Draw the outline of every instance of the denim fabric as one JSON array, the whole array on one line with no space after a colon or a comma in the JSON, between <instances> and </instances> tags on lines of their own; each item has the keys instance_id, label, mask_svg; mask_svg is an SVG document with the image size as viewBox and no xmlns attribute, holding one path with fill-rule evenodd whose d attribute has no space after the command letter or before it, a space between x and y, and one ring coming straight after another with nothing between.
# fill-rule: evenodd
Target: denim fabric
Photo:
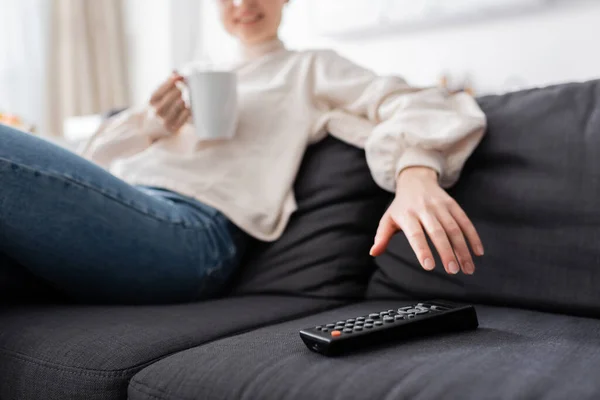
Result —
<instances>
[{"instance_id":1,"label":"denim fabric","mask_svg":"<svg viewBox=\"0 0 600 400\"><path fill-rule=\"evenodd\" d=\"M220 212L193 199L161 189L134 187L120 180L103 169L60 147L0 124L0 251L33 274L78 301L112 303L163 303L192 301L217 295L239 264L240 249L245 239L243 234Z\"/></svg>"}]
</instances>

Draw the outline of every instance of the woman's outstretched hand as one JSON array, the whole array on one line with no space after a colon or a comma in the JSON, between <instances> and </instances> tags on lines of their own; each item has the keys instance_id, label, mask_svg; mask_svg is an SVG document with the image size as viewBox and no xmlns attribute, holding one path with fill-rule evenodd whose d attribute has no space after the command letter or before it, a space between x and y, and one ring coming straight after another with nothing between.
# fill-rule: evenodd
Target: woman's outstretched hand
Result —
<instances>
[{"instance_id":1,"label":"woman's outstretched hand","mask_svg":"<svg viewBox=\"0 0 600 400\"><path fill-rule=\"evenodd\" d=\"M467 240L476 256L483 256L484 250L481 240L473 224L456 201L452 198L439 186L436 172L431 169L423 167L415 167L404 170L398 177L396 197L381 220L371 252L371 256L378 256L384 252L392 236L399 230L403 231L424 269L430 271L435 268L435 262L426 239L425 231L437 250L447 272L451 274L457 274L461 269L466 274L472 275L476 269L467 244Z\"/></svg>"},{"instance_id":2,"label":"woman's outstretched hand","mask_svg":"<svg viewBox=\"0 0 600 400\"><path fill-rule=\"evenodd\" d=\"M189 121L191 117L191 112L185 102L181 91L177 86L177 82L182 82L184 78L176 73L172 73L174 74L154 92L150 101L151 106L154 107L156 114L163 120L164 126L170 133L177 133L185 123Z\"/></svg>"}]
</instances>

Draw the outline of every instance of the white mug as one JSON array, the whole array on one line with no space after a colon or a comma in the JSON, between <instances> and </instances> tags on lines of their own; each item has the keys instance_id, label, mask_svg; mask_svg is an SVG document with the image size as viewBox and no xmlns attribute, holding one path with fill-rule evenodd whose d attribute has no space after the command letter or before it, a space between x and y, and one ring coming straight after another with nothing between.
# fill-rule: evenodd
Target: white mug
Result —
<instances>
[{"instance_id":1,"label":"white mug","mask_svg":"<svg viewBox=\"0 0 600 400\"><path fill-rule=\"evenodd\" d=\"M238 115L237 76L235 72L196 68L189 68L184 75L186 85L189 92L189 99L196 135L202 140L232 139L237 131Z\"/></svg>"}]
</instances>

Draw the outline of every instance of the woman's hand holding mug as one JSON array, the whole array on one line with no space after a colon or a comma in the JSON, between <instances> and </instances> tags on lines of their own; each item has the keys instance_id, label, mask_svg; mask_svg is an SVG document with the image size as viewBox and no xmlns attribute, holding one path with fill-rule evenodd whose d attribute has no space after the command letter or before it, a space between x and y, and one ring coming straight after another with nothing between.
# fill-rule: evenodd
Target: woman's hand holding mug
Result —
<instances>
[{"instance_id":1,"label":"woman's hand holding mug","mask_svg":"<svg viewBox=\"0 0 600 400\"><path fill-rule=\"evenodd\" d=\"M223 140L232 139L236 134L238 119L237 76L234 71L216 70L201 67L195 68L190 66L188 71L181 74L175 72L153 95L150 102L156 113L164 122L165 128L171 133L176 133L189 121L194 120L194 130L199 140ZM185 89L189 92L190 106L186 104L178 84L183 84Z\"/></svg>"},{"instance_id":2,"label":"woman's hand holding mug","mask_svg":"<svg viewBox=\"0 0 600 400\"><path fill-rule=\"evenodd\" d=\"M164 126L170 133L175 134L191 119L191 111L183 99L182 91L178 88L177 83L184 81L184 78L175 71L164 84L162 84L153 94L150 101L150 105L154 108L156 113L163 121Z\"/></svg>"}]
</instances>

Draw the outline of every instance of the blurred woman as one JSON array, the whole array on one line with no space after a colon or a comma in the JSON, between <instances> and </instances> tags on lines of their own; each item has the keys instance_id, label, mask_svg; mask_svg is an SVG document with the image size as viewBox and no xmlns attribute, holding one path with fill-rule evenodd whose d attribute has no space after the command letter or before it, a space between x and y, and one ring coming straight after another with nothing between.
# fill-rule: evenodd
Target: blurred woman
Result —
<instances>
[{"instance_id":1,"label":"blurred woman","mask_svg":"<svg viewBox=\"0 0 600 400\"><path fill-rule=\"evenodd\" d=\"M468 245L476 255L484 255L483 245L467 215L443 189L457 182L463 165L485 133L486 118L474 99L465 93L450 94L440 88L416 89L398 77L381 77L328 50L310 51L288 51L277 35L287 0L218 0L223 27L239 41L239 55L232 68L238 78L240 120L234 139L204 142L195 135L191 114L179 88L183 78L175 73L157 89L147 105L128 110L110 119L86 145L80 157L8 128L0 127L0 204L1 254L79 300L138 303L191 301L217 295L237 267L249 236L265 241L276 241L283 233L295 208L293 182L307 146L330 134L364 150L375 182L396 197L382 218L370 254L381 255L393 234L402 229L425 270L437 267L426 237L430 237L448 274L473 274L475 267Z\"/></svg>"}]
</instances>

